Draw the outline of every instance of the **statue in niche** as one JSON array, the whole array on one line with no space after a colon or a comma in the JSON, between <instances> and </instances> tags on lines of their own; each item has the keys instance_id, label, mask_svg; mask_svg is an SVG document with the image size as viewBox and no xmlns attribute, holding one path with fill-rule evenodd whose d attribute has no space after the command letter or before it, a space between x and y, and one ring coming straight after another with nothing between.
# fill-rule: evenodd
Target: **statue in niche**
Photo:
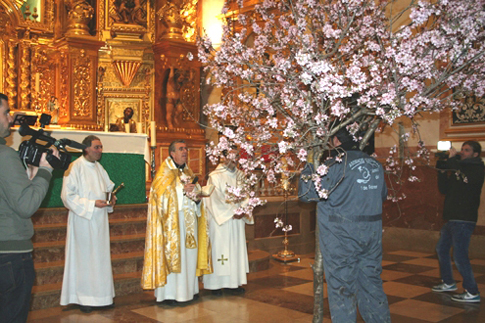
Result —
<instances>
[{"instance_id":1,"label":"statue in niche","mask_svg":"<svg viewBox=\"0 0 485 323\"><path fill-rule=\"evenodd\" d=\"M110 18L112 22L124 24L136 24L147 28L147 0L114 0L114 7L110 14Z\"/></svg>"},{"instance_id":2,"label":"statue in niche","mask_svg":"<svg viewBox=\"0 0 485 323\"><path fill-rule=\"evenodd\" d=\"M177 128L182 124L183 105L180 98L180 90L183 84L183 78L180 73L171 66L169 73L166 89L167 89L166 98L166 117L167 125L169 129L173 129L175 124Z\"/></svg>"},{"instance_id":3,"label":"statue in niche","mask_svg":"<svg viewBox=\"0 0 485 323\"><path fill-rule=\"evenodd\" d=\"M50 100L48 103L48 109L50 112L52 118L51 119L51 124L57 124L58 122L59 111L58 100L54 95L52 95Z\"/></svg>"}]
</instances>

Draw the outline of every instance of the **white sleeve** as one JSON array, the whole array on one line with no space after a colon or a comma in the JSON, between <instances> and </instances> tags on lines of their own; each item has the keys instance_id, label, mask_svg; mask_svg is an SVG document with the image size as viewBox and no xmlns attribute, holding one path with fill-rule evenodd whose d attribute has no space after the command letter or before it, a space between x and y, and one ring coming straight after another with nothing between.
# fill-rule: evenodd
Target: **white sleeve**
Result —
<instances>
[{"instance_id":1,"label":"white sleeve","mask_svg":"<svg viewBox=\"0 0 485 323\"><path fill-rule=\"evenodd\" d=\"M80 196L80 191L82 183L80 180L80 170L74 162L69 169L65 173L63 180L62 190L61 194L61 198L65 207L75 214L89 220L91 219L94 213L95 209L95 200L91 200L84 198Z\"/></svg>"}]
</instances>

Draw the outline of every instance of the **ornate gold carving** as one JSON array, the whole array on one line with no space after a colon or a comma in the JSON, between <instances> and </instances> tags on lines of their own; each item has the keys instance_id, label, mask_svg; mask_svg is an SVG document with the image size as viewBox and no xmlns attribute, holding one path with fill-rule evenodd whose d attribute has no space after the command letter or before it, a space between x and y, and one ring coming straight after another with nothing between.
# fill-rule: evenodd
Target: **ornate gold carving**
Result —
<instances>
[{"instance_id":1,"label":"ornate gold carving","mask_svg":"<svg viewBox=\"0 0 485 323\"><path fill-rule=\"evenodd\" d=\"M54 29L55 24L54 13L54 5L55 5L54 1L46 1L46 11L45 9L46 17L46 24L48 25L48 29L51 31L55 30Z\"/></svg>"},{"instance_id":2,"label":"ornate gold carving","mask_svg":"<svg viewBox=\"0 0 485 323\"><path fill-rule=\"evenodd\" d=\"M56 117L51 120L52 123L56 122L58 118L57 109L55 111L49 103L52 96L56 97L55 76L57 59L57 51L44 45L35 44L32 44L31 78L31 95L32 101L31 105L36 112L41 113L54 113Z\"/></svg>"},{"instance_id":3,"label":"ornate gold carving","mask_svg":"<svg viewBox=\"0 0 485 323\"><path fill-rule=\"evenodd\" d=\"M155 16L156 16L154 8L152 6L148 6L150 7L149 12L149 31L151 34L151 42L155 43Z\"/></svg>"},{"instance_id":4,"label":"ornate gold carving","mask_svg":"<svg viewBox=\"0 0 485 323\"><path fill-rule=\"evenodd\" d=\"M195 69L186 70L182 73L183 77L182 85L180 91L180 99L182 103L184 108L182 118L185 121L198 121L200 116L200 110L198 104L198 97L197 82L195 78L196 73Z\"/></svg>"},{"instance_id":5,"label":"ornate gold carving","mask_svg":"<svg viewBox=\"0 0 485 323\"><path fill-rule=\"evenodd\" d=\"M183 2L180 0L174 0L172 1L167 1L163 7L157 12L157 14L165 27L161 35L160 39L184 39L182 29L184 25L180 10L182 6Z\"/></svg>"},{"instance_id":6,"label":"ornate gold carving","mask_svg":"<svg viewBox=\"0 0 485 323\"><path fill-rule=\"evenodd\" d=\"M10 23L10 20L5 10L5 8L1 7L0 8L0 34L3 34L7 32L7 27Z\"/></svg>"},{"instance_id":7,"label":"ornate gold carving","mask_svg":"<svg viewBox=\"0 0 485 323\"><path fill-rule=\"evenodd\" d=\"M141 60L139 61L131 60L133 61L119 61L117 60L112 63L119 78L124 86L130 86L131 83L141 65Z\"/></svg>"},{"instance_id":8,"label":"ornate gold carving","mask_svg":"<svg viewBox=\"0 0 485 323\"><path fill-rule=\"evenodd\" d=\"M161 34L161 39L182 39L190 42L194 42L196 37L197 10L198 4L198 0L168 0L165 4L157 13L165 28L164 29Z\"/></svg>"},{"instance_id":9,"label":"ornate gold carving","mask_svg":"<svg viewBox=\"0 0 485 323\"><path fill-rule=\"evenodd\" d=\"M89 35L89 31L88 24L92 18L94 13L93 7L85 0L67 0L65 3L66 7L68 10L68 18L67 35Z\"/></svg>"},{"instance_id":10,"label":"ornate gold carving","mask_svg":"<svg viewBox=\"0 0 485 323\"><path fill-rule=\"evenodd\" d=\"M112 6L110 9L109 17L110 19L110 25L113 25L113 23L128 24L135 24L147 28L147 0L118 0L112 2Z\"/></svg>"},{"instance_id":11,"label":"ornate gold carving","mask_svg":"<svg viewBox=\"0 0 485 323\"><path fill-rule=\"evenodd\" d=\"M69 87L68 89L69 81L68 54L64 49L60 55L60 64L59 71L60 69L59 75L60 81L59 100L58 98L59 104L59 118L67 118L69 110Z\"/></svg>"},{"instance_id":12,"label":"ornate gold carving","mask_svg":"<svg viewBox=\"0 0 485 323\"><path fill-rule=\"evenodd\" d=\"M74 102L73 111L73 115L76 117L91 117L92 113L91 106L92 108L93 97L91 91L93 81L91 76L91 72L92 64L90 58L86 54L85 50L81 48L80 55L71 61L76 62L73 79L74 85L74 92L73 98Z\"/></svg>"},{"instance_id":13,"label":"ornate gold carving","mask_svg":"<svg viewBox=\"0 0 485 323\"><path fill-rule=\"evenodd\" d=\"M7 95L10 99L10 105L13 110L17 108L16 100L17 96L17 88L16 84L17 76L17 70L15 62L16 62L16 57L17 43L10 41L6 49L7 51L6 68L7 66L6 87L6 91L5 91Z\"/></svg>"},{"instance_id":14,"label":"ornate gold carving","mask_svg":"<svg viewBox=\"0 0 485 323\"><path fill-rule=\"evenodd\" d=\"M113 38L129 40L138 40L147 32L148 24L149 5L147 0L110 0L109 5L108 23L111 30L111 35Z\"/></svg>"},{"instance_id":15,"label":"ornate gold carving","mask_svg":"<svg viewBox=\"0 0 485 323\"><path fill-rule=\"evenodd\" d=\"M105 0L101 0L97 3L99 4L98 6L99 18L99 25L101 29L101 30L105 30L107 26L104 24L106 23L105 16L106 15L105 10L106 6L105 5ZM100 31L99 35L99 39L101 40L103 39L103 35Z\"/></svg>"},{"instance_id":16,"label":"ornate gold carving","mask_svg":"<svg viewBox=\"0 0 485 323\"><path fill-rule=\"evenodd\" d=\"M105 123L105 116L104 109L105 111L104 105L105 107L104 100L104 90L103 83L104 75L106 70L104 67L100 66L98 69L98 80L97 87L98 85L97 100L97 122L98 126L103 126ZM107 127L105 127L104 131L108 131Z\"/></svg>"},{"instance_id":17,"label":"ornate gold carving","mask_svg":"<svg viewBox=\"0 0 485 323\"><path fill-rule=\"evenodd\" d=\"M186 0L182 8L181 13L181 17L183 18L184 24L182 31L184 39L189 42L195 42L196 38L197 18L197 14L198 0Z\"/></svg>"},{"instance_id":18,"label":"ornate gold carving","mask_svg":"<svg viewBox=\"0 0 485 323\"><path fill-rule=\"evenodd\" d=\"M459 95L455 95L455 98L458 102L459 109L453 110L452 114L453 120L453 124L481 123L485 122L485 97L477 97L471 93L463 93Z\"/></svg>"},{"instance_id":19,"label":"ornate gold carving","mask_svg":"<svg viewBox=\"0 0 485 323\"><path fill-rule=\"evenodd\" d=\"M19 82L20 96L19 109L24 110L30 109L32 108L30 104L31 96L31 71L30 66L31 52L29 47L27 43L22 43L19 49L20 53L20 69Z\"/></svg>"},{"instance_id":20,"label":"ornate gold carving","mask_svg":"<svg viewBox=\"0 0 485 323\"><path fill-rule=\"evenodd\" d=\"M166 54L161 54L160 57L160 63L161 61L160 68L162 69L166 69L168 62L168 58L164 55Z\"/></svg>"},{"instance_id":21,"label":"ornate gold carving","mask_svg":"<svg viewBox=\"0 0 485 323\"><path fill-rule=\"evenodd\" d=\"M112 49L114 51L113 52L112 56L117 57L123 57L121 56L128 57L142 57L144 51L143 49L139 49L123 48L117 47Z\"/></svg>"},{"instance_id":22,"label":"ornate gold carving","mask_svg":"<svg viewBox=\"0 0 485 323\"><path fill-rule=\"evenodd\" d=\"M198 104L198 86L196 78L197 72L194 68L191 67L189 61L185 55L181 55L176 59L176 64L179 68L180 97L180 100L183 107L182 118L183 121L198 121L200 116L200 110Z\"/></svg>"},{"instance_id":23,"label":"ornate gold carving","mask_svg":"<svg viewBox=\"0 0 485 323\"><path fill-rule=\"evenodd\" d=\"M111 34L113 38L117 37L117 39L132 40L138 40L145 34L146 30L145 28L138 25L129 25L119 24L117 23L112 26L111 30Z\"/></svg>"}]
</instances>

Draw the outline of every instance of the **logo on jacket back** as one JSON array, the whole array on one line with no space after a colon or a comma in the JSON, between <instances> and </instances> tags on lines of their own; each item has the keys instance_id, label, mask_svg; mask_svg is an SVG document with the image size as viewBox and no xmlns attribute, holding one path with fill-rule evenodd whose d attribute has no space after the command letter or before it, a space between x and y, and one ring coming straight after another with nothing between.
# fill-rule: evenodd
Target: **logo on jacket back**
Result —
<instances>
[{"instance_id":1,"label":"logo on jacket back","mask_svg":"<svg viewBox=\"0 0 485 323\"><path fill-rule=\"evenodd\" d=\"M378 189L378 185L371 185L373 184L366 185L373 179L377 180L380 178L379 171L379 164L375 160L368 158L360 158L350 162L349 166L351 170L356 170L360 173L360 178L357 178L356 182L361 185L361 190L373 190Z\"/></svg>"}]
</instances>

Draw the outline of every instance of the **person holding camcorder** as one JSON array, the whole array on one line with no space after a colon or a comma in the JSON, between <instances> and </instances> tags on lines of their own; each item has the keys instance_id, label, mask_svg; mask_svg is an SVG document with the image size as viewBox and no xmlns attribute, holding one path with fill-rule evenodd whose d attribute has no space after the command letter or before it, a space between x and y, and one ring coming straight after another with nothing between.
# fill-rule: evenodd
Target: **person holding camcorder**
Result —
<instances>
[{"instance_id":1,"label":"person holding camcorder","mask_svg":"<svg viewBox=\"0 0 485 323\"><path fill-rule=\"evenodd\" d=\"M7 146L5 138L10 135L10 127L13 121L10 111L7 95L0 93L0 317L3 322L26 322L30 305L31 292L35 276L34 267L32 256L33 246L31 239L34 232L31 217L38 209L48 190L53 168L46 159L47 151L41 154L38 166L28 165L26 172L17 152L13 149ZM59 154L57 150L53 149L51 154L57 158Z\"/></svg>"},{"instance_id":2,"label":"person holding camcorder","mask_svg":"<svg viewBox=\"0 0 485 323\"><path fill-rule=\"evenodd\" d=\"M462 146L460 154L454 148L450 149L448 157L443 156L437 161L438 175L438 184L440 192L445 195L443 218L446 222L441 229L440 238L436 246L440 267L440 272L442 283L431 288L435 292L446 292L458 290L453 277L450 250L453 246L453 258L460 274L463 278L464 293L456 294L451 297L453 301L469 303L475 303L480 302L480 296L468 255L468 250L472 234L476 225L481 192L484 181L485 171L485 165L480 157L481 147L477 141L465 141Z\"/></svg>"}]
</instances>

